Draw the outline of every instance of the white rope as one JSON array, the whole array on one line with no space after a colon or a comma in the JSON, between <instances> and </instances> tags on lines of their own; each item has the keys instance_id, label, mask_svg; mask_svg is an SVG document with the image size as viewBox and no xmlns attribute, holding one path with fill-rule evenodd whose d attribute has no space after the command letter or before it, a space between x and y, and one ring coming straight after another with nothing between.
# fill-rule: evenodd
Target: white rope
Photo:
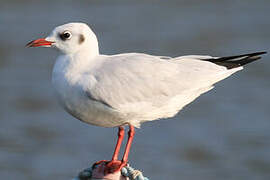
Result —
<instances>
[{"instance_id":1,"label":"white rope","mask_svg":"<svg viewBox=\"0 0 270 180\"><path fill-rule=\"evenodd\" d=\"M133 169L133 168L129 166L129 163L127 166L122 168L121 170L121 174L126 177L129 177L130 180L149 180L148 178L144 177L141 171Z\"/></svg>"}]
</instances>

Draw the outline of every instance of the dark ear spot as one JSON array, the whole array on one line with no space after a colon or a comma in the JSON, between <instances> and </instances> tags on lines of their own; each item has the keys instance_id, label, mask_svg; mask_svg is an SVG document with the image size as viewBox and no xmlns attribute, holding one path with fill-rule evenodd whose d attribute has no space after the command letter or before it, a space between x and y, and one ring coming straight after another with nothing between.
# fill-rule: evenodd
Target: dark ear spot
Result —
<instances>
[{"instance_id":1,"label":"dark ear spot","mask_svg":"<svg viewBox=\"0 0 270 180\"><path fill-rule=\"evenodd\" d=\"M85 37L81 34L79 36L79 44L81 44L85 41Z\"/></svg>"}]
</instances>

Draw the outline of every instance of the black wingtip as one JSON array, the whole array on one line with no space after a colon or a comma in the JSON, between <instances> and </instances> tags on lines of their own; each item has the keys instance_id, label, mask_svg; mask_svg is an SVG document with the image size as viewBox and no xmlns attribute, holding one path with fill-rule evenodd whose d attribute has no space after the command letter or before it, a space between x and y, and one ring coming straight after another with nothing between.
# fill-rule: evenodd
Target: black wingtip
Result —
<instances>
[{"instance_id":1,"label":"black wingtip","mask_svg":"<svg viewBox=\"0 0 270 180\"><path fill-rule=\"evenodd\" d=\"M233 56L222 57L218 58L208 59L206 60L216 64L227 67L229 69L230 69L242 66L250 63L259 59L261 59L261 56L259 56L267 53L266 51L261 51L263 52L258 52L246 54L239 55Z\"/></svg>"},{"instance_id":2,"label":"black wingtip","mask_svg":"<svg viewBox=\"0 0 270 180\"><path fill-rule=\"evenodd\" d=\"M258 52L257 51L258 55L267 54L267 51L261 51L263 52Z\"/></svg>"},{"instance_id":3,"label":"black wingtip","mask_svg":"<svg viewBox=\"0 0 270 180\"><path fill-rule=\"evenodd\" d=\"M262 52L257 52L249 54L245 54L247 55L254 56L265 54L267 54L267 52L266 51L260 51Z\"/></svg>"}]
</instances>

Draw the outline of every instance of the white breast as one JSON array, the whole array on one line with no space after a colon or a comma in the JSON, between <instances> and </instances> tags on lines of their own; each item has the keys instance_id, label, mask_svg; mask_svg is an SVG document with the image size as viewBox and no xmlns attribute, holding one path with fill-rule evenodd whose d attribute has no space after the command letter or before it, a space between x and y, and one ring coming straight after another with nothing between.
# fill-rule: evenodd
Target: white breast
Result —
<instances>
[{"instance_id":1,"label":"white breast","mask_svg":"<svg viewBox=\"0 0 270 180\"><path fill-rule=\"evenodd\" d=\"M103 104L99 102L92 100L88 98L84 91L84 72L83 68L78 68L76 64L72 61L71 57L65 56L60 56L57 60L54 66L52 77L52 83L55 89L56 93L61 105L63 106L65 110L73 116L82 121L93 125L105 127L113 127L118 126L124 124L121 116L118 112ZM80 64L80 66L88 66L85 64ZM89 82L95 83L94 80Z\"/></svg>"}]
</instances>

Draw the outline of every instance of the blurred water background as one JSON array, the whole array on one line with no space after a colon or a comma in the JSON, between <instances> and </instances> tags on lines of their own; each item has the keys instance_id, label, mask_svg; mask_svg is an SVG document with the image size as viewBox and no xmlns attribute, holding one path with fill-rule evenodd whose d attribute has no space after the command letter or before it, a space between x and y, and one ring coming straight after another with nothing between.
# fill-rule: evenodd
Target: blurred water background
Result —
<instances>
[{"instance_id":1,"label":"blurred water background","mask_svg":"<svg viewBox=\"0 0 270 180\"><path fill-rule=\"evenodd\" d=\"M50 1L18 0L1 0L0 11L0 147L0 179L15 180L42 180L57 179L68 180L97 160L110 159L116 139L117 128L104 128L91 126L81 123L69 115L57 104L50 80L52 68L57 54L55 50L41 48L27 49L23 46L29 41L47 35L55 26L74 21L80 21L88 23L96 33L100 44L100 51L105 54L113 54L125 52L142 52L158 55L173 56L193 54L208 54L216 56L234 55L264 50L269 51L270 39L270 0L221 0L217 1L207 0L202 1L198 0L147 0L121 0L107 1L103 0L85 1L66 0ZM270 99L269 95L270 85L269 79L270 55L265 55L263 59L250 65L244 70L219 83L214 90L202 96L183 110L172 120L156 121L144 124L137 132L130 156L130 164L136 168L143 170L144 174L154 180L163 179L199 180L270 180Z\"/></svg>"}]
</instances>

